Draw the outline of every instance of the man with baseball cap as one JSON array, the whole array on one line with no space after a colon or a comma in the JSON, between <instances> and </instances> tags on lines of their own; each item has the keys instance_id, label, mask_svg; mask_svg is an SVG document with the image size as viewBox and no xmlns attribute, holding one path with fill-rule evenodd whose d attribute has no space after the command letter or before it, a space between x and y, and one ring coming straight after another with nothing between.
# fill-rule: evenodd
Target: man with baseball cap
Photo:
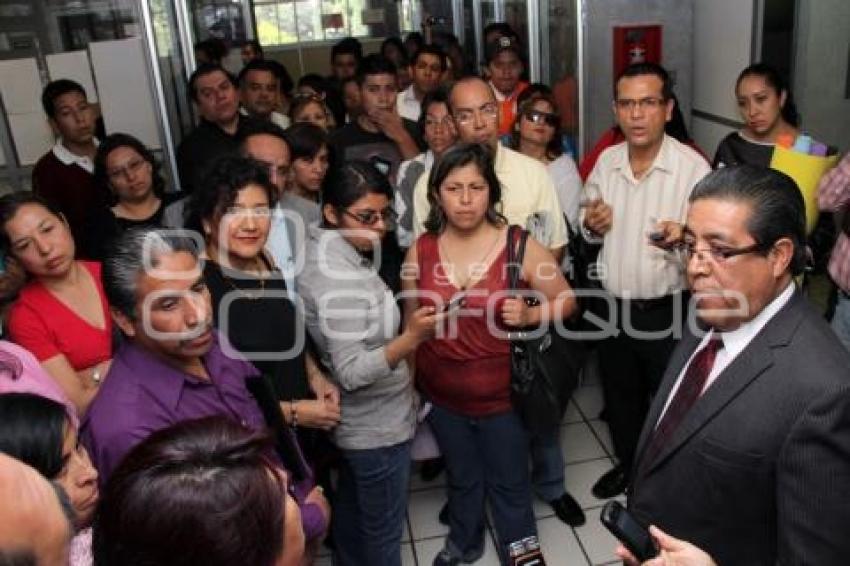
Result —
<instances>
[{"instance_id":1,"label":"man with baseball cap","mask_svg":"<svg viewBox=\"0 0 850 566\"><path fill-rule=\"evenodd\" d=\"M503 36L497 38L487 45L486 54L486 65L490 84L500 105L499 135L510 134L517 113L516 100L520 93L529 85L520 79L524 68L522 57L521 47L516 39L508 36Z\"/></svg>"}]
</instances>

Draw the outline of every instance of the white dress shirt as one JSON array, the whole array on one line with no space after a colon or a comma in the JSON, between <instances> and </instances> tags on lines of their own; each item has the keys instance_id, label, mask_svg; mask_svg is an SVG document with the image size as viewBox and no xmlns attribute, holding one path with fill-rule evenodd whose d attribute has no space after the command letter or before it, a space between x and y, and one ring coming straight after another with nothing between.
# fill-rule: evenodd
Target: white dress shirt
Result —
<instances>
[{"instance_id":1,"label":"white dress shirt","mask_svg":"<svg viewBox=\"0 0 850 566\"><path fill-rule=\"evenodd\" d=\"M629 160L627 141L607 149L601 154L585 185L584 196L588 199L600 198L613 209L612 226L601 239L583 227L585 209L581 211L580 220L584 237L591 242L604 244L598 258L600 280L605 288L618 298L647 299L658 298L678 292L685 287L683 267L676 254L667 252L649 244L648 236L657 221L668 220L685 223L689 197L695 184L711 171L704 158L691 148L666 135L655 159L641 180L635 178Z\"/></svg>"},{"instance_id":2,"label":"white dress shirt","mask_svg":"<svg viewBox=\"0 0 850 566\"><path fill-rule=\"evenodd\" d=\"M398 93L397 98L397 111L400 116L415 122L418 122L421 114L421 101L416 98L413 85L410 85L408 88Z\"/></svg>"}]
</instances>

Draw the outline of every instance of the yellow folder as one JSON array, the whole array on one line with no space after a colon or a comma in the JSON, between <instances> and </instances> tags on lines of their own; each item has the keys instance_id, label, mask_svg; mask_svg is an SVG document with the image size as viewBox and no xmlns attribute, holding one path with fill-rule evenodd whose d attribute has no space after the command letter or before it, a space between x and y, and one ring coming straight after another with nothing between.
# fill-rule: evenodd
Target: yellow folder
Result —
<instances>
[{"instance_id":1,"label":"yellow folder","mask_svg":"<svg viewBox=\"0 0 850 566\"><path fill-rule=\"evenodd\" d=\"M806 209L807 234L811 233L816 223L819 212L817 200L817 190L820 179L827 171L836 165L839 155L825 157L806 154L776 145L773 154L770 167L788 175L795 181L803 196Z\"/></svg>"}]
</instances>

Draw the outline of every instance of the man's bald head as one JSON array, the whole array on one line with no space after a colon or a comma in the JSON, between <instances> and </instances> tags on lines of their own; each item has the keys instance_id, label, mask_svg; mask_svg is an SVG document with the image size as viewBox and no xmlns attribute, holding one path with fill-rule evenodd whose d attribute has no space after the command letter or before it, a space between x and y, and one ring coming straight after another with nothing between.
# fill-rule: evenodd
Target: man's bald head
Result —
<instances>
[{"instance_id":1,"label":"man's bald head","mask_svg":"<svg viewBox=\"0 0 850 566\"><path fill-rule=\"evenodd\" d=\"M452 87L449 97L449 109L455 121L460 140L465 143L481 143L489 145L495 149L498 143L499 121L499 105L489 84L478 77L466 77L457 81Z\"/></svg>"},{"instance_id":2,"label":"man's bald head","mask_svg":"<svg viewBox=\"0 0 850 566\"><path fill-rule=\"evenodd\" d=\"M68 546L71 535L71 525L64 512L54 487L34 469L4 454L0 454L0 507L0 552L0 561L7 559L14 564L33 564L39 566L64 566L68 559Z\"/></svg>"}]
</instances>

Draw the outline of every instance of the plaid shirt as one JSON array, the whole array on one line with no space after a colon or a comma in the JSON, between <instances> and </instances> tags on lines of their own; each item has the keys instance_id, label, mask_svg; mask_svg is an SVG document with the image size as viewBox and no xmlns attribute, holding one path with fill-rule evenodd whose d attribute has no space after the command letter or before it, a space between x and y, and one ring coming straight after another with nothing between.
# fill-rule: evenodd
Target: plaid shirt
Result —
<instances>
[{"instance_id":1,"label":"plaid shirt","mask_svg":"<svg viewBox=\"0 0 850 566\"><path fill-rule=\"evenodd\" d=\"M850 153L847 153L838 165L824 175L819 183L818 194L818 202L821 210L834 212L846 209L850 203ZM850 240L847 233L841 232L831 254L828 270L834 282L845 292L850 292Z\"/></svg>"}]
</instances>

